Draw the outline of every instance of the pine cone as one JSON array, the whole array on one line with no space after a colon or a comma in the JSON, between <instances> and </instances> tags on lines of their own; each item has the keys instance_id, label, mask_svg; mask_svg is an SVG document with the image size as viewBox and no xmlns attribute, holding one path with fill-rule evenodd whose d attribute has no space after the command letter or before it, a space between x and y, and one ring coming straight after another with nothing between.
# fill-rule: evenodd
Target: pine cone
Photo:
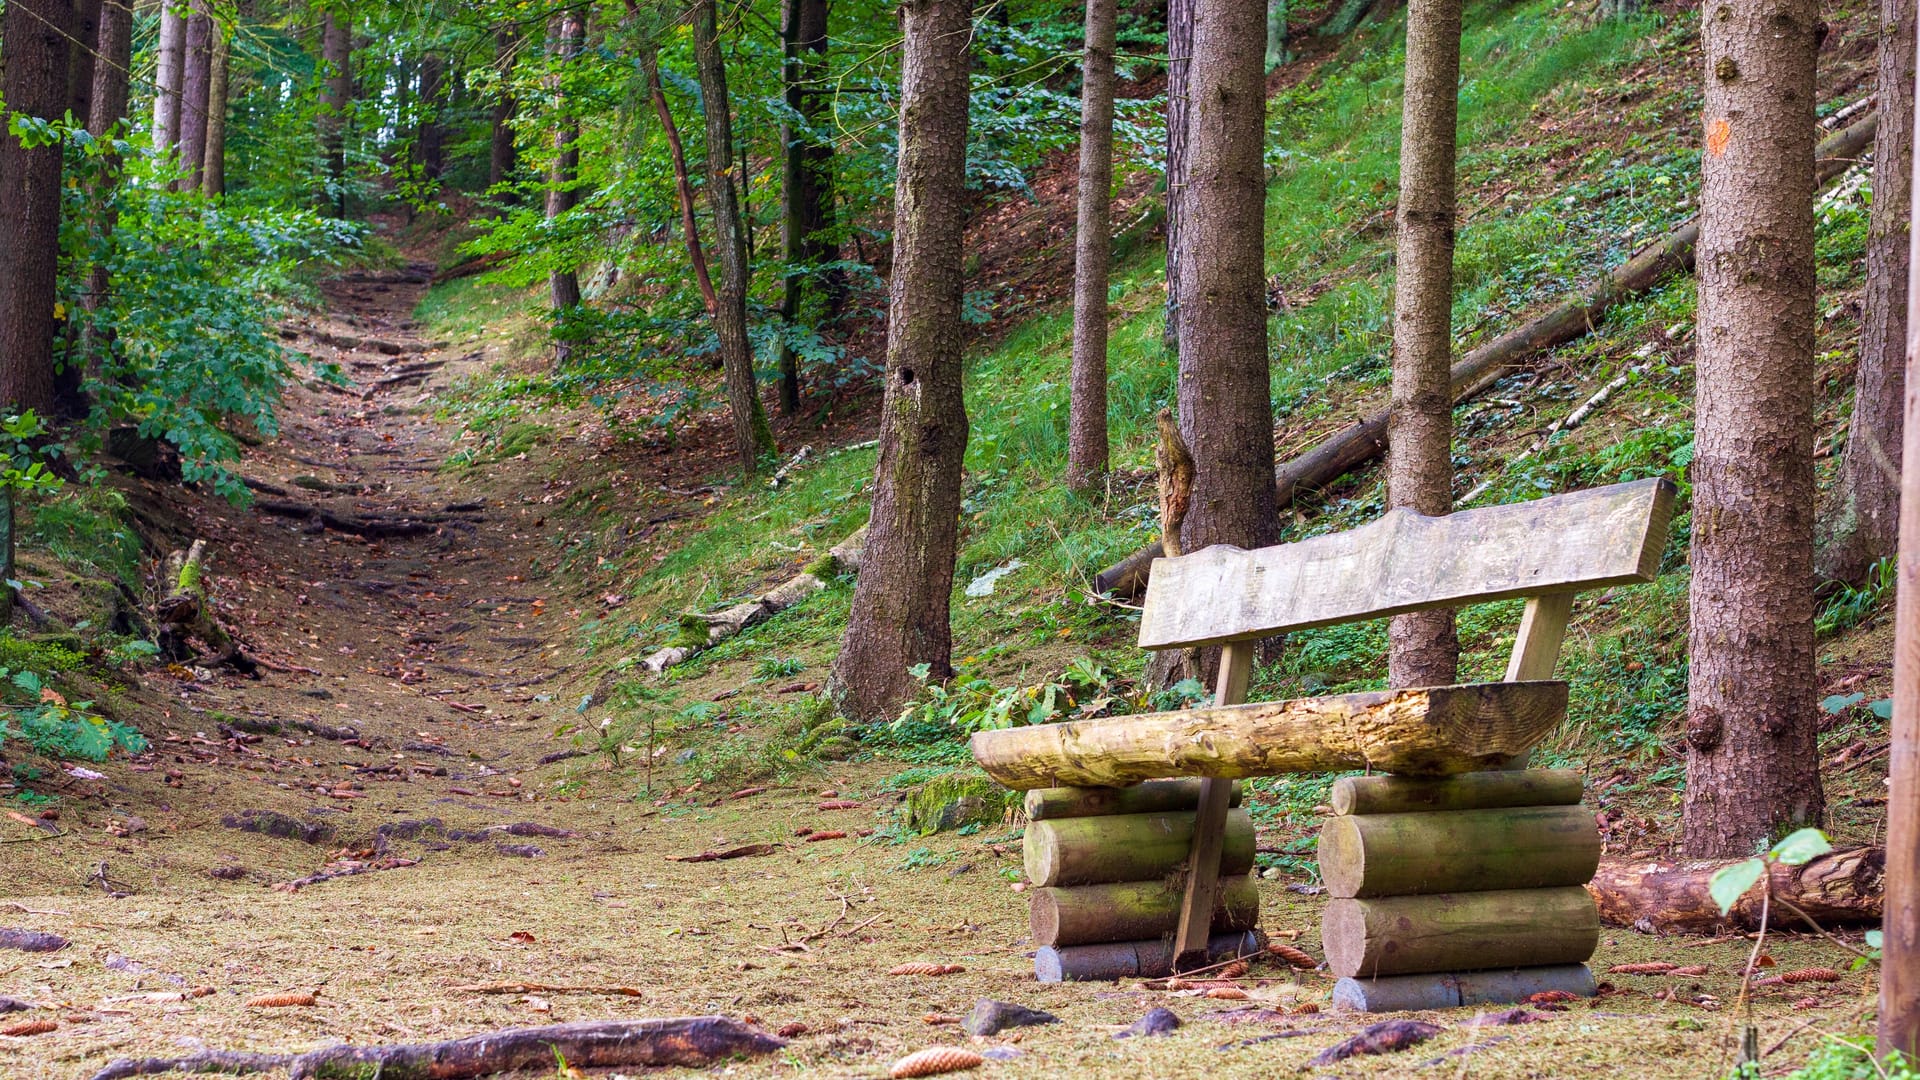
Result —
<instances>
[{"instance_id":1,"label":"pine cone","mask_svg":"<svg viewBox=\"0 0 1920 1080\"><path fill-rule=\"evenodd\" d=\"M1527 1003L1542 1006L1575 1000L1577 995L1569 991L1557 989L1551 989L1534 993L1526 998Z\"/></svg>"},{"instance_id":2,"label":"pine cone","mask_svg":"<svg viewBox=\"0 0 1920 1080\"><path fill-rule=\"evenodd\" d=\"M50 1020L35 1020L22 1022L5 1027L0 1027L0 1036L17 1037L22 1037L48 1033L57 1030L59 1026L57 1022Z\"/></svg>"},{"instance_id":3,"label":"pine cone","mask_svg":"<svg viewBox=\"0 0 1920 1080\"><path fill-rule=\"evenodd\" d=\"M1676 970L1680 965L1668 962L1661 961L1657 962L1631 963L1614 965L1608 969L1608 974L1657 975L1670 973Z\"/></svg>"},{"instance_id":4,"label":"pine cone","mask_svg":"<svg viewBox=\"0 0 1920 1080\"><path fill-rule=\"evenodd\" d=\"M1232 980L1247 976L1249 969L1248 964L1243 960L1236 960L1224 966L1218 973L1217 978Z\"/></svg>"},{"instance_id":5,"label":"pine cone","mask_svg":"<svg viewBox=\"0 0 1920 1080\"><path fill-rule=\"evenodd\" d=\"M890 970L889 974L895 976L936 976L961 973L965 970L963 966L923 962L911 962L899 965Z\"/></svg>"},{"instance_id":6,"label":"pine cone","mask_svg":"<svg viewBox=\"0 0 1920 1080\"><path fill-rule=\"evenodd\" d=\"M931 1047L906 1056L894 1062L888 1074L894 1080L935 1075L975 1068L983 1064L984 1058L979 1054L966 1049L950 1047Z\"/></svg>"},{"instance_id":7,"label":"pine cone","mask_svg":"<svg viewBox=\"0 0 1920 1080\"><path fill-rule=\"evenodd\" d=\"M1210 999L1229 1000L1248 1000L1248 994L1243 990L1237 987L1221 987L1207 990L1205 996Z\"/></svg>"},{"instance_id":8,"label":"pine cone","mask_svg":"<svg viewBox=\"0 0 1920 1080\"><path fill-rule=\"evenodd\" d=\"M1296 968L1311 969L1318 967L1319 963L1308 953L1289 945L1278 943L1271 943L1265 948L1269 954Z\"/></svg>"},{"instance_id":9,"label":"pine cone","mask_svg":"<svg viewBox=\"0 0 1920 1080\"><path fill-rule=\"evenodd\" d=\"M248 1008L273 1008L295 1006L312 1006L317 1004L317 994L310 992L289 992L255 997L245 1003Z\"/></svg>"},{"instance_id":10,"label":"pine cone","mask_svg":"<svg viewBox=\"0 0 1920 1080\"><path fill-rule=\"evenodd\" d=\"M1840 972L1829 968L1810 968L1790 971L1774 976L1754 981L1752 985L1756 987L1769 987L1814 982L1835 982L1841 979Z\"/></svg>"},{"instance_id":11,"label":"pine cone","mask_svg":"<svg viewBox=\"0 0 1920 1080\"><path fill-rule=\"evenodd\" d=\"M1707 974L1711 970L1711 965L1699 964L1675 968L1667 974L1683 977L1695 977Z\"/></svg>"}]
</instances>

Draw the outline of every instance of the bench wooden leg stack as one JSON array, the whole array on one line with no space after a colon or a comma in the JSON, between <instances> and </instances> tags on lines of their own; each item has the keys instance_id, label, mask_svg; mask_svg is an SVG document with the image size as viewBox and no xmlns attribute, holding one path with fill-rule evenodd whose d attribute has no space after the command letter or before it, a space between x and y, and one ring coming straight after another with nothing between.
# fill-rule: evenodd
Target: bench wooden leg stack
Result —
<instances>
[{"instance_id":1,"label":"bench wooden leg stack","mask_svg":"<svg viewBox=\"0 0 1920 1080\"><path fill-rule=\"evenodd\" d=\"M1373 1012L1518 1002L1540 991L1563 990L1586 997L1594 993L1594 981L1586 964L1598 943L1598 912L1584 886L1597 869L1601 842L1593 814L1581 805L1582 777L1573 771L1528 770L1463 774L1442 779L1378 776L1342 779L1333 790L1334 815L1324 826L1318 847L1321 872L1330 900L1323 916L1322 942L1330 969L1340 980L1333 995L1337 1006Z\"/></svg>"},{"instance_id":2,"label":"bench wooden leg stack","mask_svg":"<svg viewBox=\"0 0 1920 1080\"><path fill-rule=\"evenodd\" d=\"M1121 788L1048 788L1029 791L1024 798L1028 820L1024 848L1036 973L1041 982L1166 976L1173 972L1172 938L1179 921L1200 786L1199 780L1155 780ZM1222 960L1258 951L1264 944L1257 931L1259 899L1251 877L1255 834L1245 810L1230 810L1220 862L1220 885L1211 923L1209 955Z\"/></svg>"}]
</instances>

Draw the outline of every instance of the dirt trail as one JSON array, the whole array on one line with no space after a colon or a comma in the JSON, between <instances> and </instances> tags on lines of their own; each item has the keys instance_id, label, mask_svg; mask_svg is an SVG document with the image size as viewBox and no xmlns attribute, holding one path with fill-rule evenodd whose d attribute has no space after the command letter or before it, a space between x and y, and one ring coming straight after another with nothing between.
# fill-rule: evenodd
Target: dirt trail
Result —
<instances>
[{"instance_id":1,"label":"dirt trail","mask_svg":"<svg viewBox=\"0 0 1920 1080\"><path fill-rule=\"evenodd\" d=\"M876 1076L893 1057L935 1043L967 1043L948 1022L985 995L1052 1011L1065 1022L986 1041L1003 1076L1268 1076L1353 1033L1361 1020L1298 1009L1327 995L1321 976L1274 973L1249 1002L1178 998L1129 986L1037 986L1027 954L1025 898L1009 888L1020 846L1014 833L884 841L897 796L884 784L901 763L820 764L791 783L741 798L680 786L666 760L650 791L639 769L610 770L597 756L541 760L570 746L555 729L606 715L589 696L607 659L580 653L575 631L594 599L586 584L559 579L546 508L553 463L535 455L479 471L442 470L456 431L432 419L430 392L485 366L487 355L425 342L407 317L425 286L401 276L329 285L333 314L301 329L299 347L338 361L355 386L291 388L281 438L249 452L243 469L266 503L304 502L343 520L417 521L430 527L369 541L311 518L235 509L178 491L154 496L214 550L213 585L227 618L275 669L256 680L183 668L151 674L131 699L155 745L151 755L103 765L104 781L75 781L60 804L63 837L0 847L0 923L69 937L55 954L0 951L0 994L36 1003L57 1031L0 1041L3 1080L86 1077L110 1059L216 1048L287 1052L328 1044L413 1042L558 1021L719 1013L804 1029L784 1052L734 1071ZM1641 991L1492 1037L1460 1026L1413 1054L1348 1066L1354 1074L1388 1073L1453 1050L1472 1049L1475 1075L1567 1075L1565 1063L1616 1070L1667 1057L1678 1074L1723 1067L1733 1031L1724 1011L1650 999ZM1679 957L1715 968L1676 991L1728 1000L1742 943L1687 950L1621 933L1597 961ZM1316 901L1263 879L1263 924L1315 951ZM1114 1042L1109 1036L1156 1005L1170 1005L1190 1023L1176 1038ZM1838 1027L1871 983L1853 975L1810 990ZM1800 1019L1776 993L1765 1002L1764 1044L1789 1033ZM676 862L666 856L762 843L769 854L726 861ZM720 699L749 681L737 664L687 689ZM1784 942L1772 952L1787 967L1832 961L1816 944ZM913 959L963 966L957 975L895 979L887 970ZM256 995L318 989L316 1007L249 1008ZM519 981L557 988L487 995L462 986ZM816 844L795 836L801 827L847 834ZM212 992L185 1000L144 999L201 987ZM286 884L332 871L357 871L295 888ZM351 336L399 346L340 348Z\"/></svg>"}]
</instances>

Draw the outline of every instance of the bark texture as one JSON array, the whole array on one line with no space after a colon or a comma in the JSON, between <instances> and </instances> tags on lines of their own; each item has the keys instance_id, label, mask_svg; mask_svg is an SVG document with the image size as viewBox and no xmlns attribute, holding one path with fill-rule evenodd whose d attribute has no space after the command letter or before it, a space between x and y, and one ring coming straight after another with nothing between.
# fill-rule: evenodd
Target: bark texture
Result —
<instances>
[{"instance_id":1,"label":"bark texture","mask_svg":"<svg viewBox=\"0 0 1920 1080\"><path fill-rule=\"evenodd\" d=\"M1451 302L1456 207L1455 154L1462 0L1428 0L1411 6L1408 12L1397 232L1391 400L1388 427L1388 508L1407 507L1428 515L1444 515L1452 509ZM1440 609L1399 615L1389 622L1389 684L1393 686L1448 685L1456 680L1458 645L1452 610Z\"/></svg>"},{"instance_id":2,"label":"bark texture","mask_svg":"<svg viewBox=\"0 0 1920 1080\"><path fill-rule=\"evenodd\" d=\"M1070 408L1067 483L1077 492L1097 489L1106 475L1109 456L1107 381L1108 294L1111 257L1111 215L1116 17L1116 0L1087 0L1085 21L1074 289L1074 323L1070 385Z\"/></svg>"},{"instance_id":3,"label":"bark texture","mask_svg":"<svg viewBox=\"0 0 1920 1080\"><path fill-rule=\"evenodd\" d=\"M325 70L319 128L328 164L328 179L331 189L322 201L339 217L345 215L345 134L347 115L352 97L351 54L351 22L345 15L329 11L324 17L322 27L322 62Z\"/></svg>"},{"instance_id":4,"label":"bark texture","mask_svg":"<svg viewBox=\"0 0 1920 1080\"><path fill-rule=\"evenodd\" d=\"M54 338L62 150L57 145L27 148L0 126L0 411L38 410L44 417L55 412ZM4 68L0 72L0 97L10 112L54 121L63 115L68 105L70 0L11 0L0 18L0 37L6 48Z\"/></svg>"},{"instance_id":5,"label":"bark texture","mask_svg":"<svg viewBox=\"0 0 1920 1080\"><path fill-rule=\"evenodd\" d=\"M1866 255L1866 279L1852 412L1829 535L1817 561L1821 578L1861 585L1876 561L1895 553L1905 390L1906 320L1914 126L1915 0L1881 0L1878 68L1879 124L1873 149L1872 197Z\"/></svg>"},{"instance_id":6,"label":"bark texture","mask_svg":"<svg viewBox=\"0 0 1920 1080\"><path fill-rule=\"evenodd\" d=\"M132 0L105 0L101 6L97 45L99 57L93 68L94 85L90 97L90 107L86 118L89 132L101 136L126 117L130 94L129 68L132 42Z\"/></svg>"},{"instance_id":7,"label":"bark texture","mask_svg":"<svg viewBox=\"0 0 1920 1080\"><path fill-rule=\"evenodd\" d=\"M641 61L648 84L648 91L668 144L676 185L676 194L681 216L683 236L697 285L710 316L716 311L718 302L699 235L694 206L694 198L684 149L676 123L664 93L659 74L656 54L648 52Z\"/></svg>"},{"instance_id":8,"label":"bark texture","mask_svg":"<svg viewBox=\"0 0 1920 1080\"><path fill-rule=\"evenodd\" d=\"M71 28L72 40L69 50L68 81L68 110L83 124L89 120L92 111L91 104L95 86L102 0L73 0Z\"/></svg>"},{"instance_id":9,"label":"bark texture","mask_svg":"<svg viewBox=\"0 0 1920 1080\"><path fill-rule=\"evenodd\" d=\"M231 36L216 18L213 24L213 34L206 138L201 170L201 191L210 196L224 195L225 153L231 70Z\"/></svg>"},{"instance_id":10,"label":"bark texture","mask_svg":"<svg viewBox=\"0 0 1920 1080\"><path fill-rule=\"evenodd\" d=\"M715 246L722 269L714 317L733 426L736 452L742 472L751 474L758 470L761 457L775 454L775 445L754 377L752 348L747 329L746 300L749 284L749 258L734 173L731 106L718 31L715 0L698 0L693 9L693 32L707 138L707 192L714 219Z\"/></svg>"},{"instance_id":11,"label":"bark texture","mask_svg":"<svg viewBox=\"0 0 1920 1080\"><path fill-rule=\"evenodd\" d=\"M152 136L154 149L164 151L177 144L180 116L180 95L184 64L184 54L187 23L185 0L163 0L160 7L160 17L155 55L155 95L153 105Z\"/></svg>"},{"instance_id":12,"label":"bark texture","mask_svg":"<svg viewBox=\"0 0 1920 1080\"><path fill-rule=\"evenodd\" d=\"M191 0L185 36L178 145L180 164L185 173L179 184L181 190L198 189L201 178L208 131L208 113L211 89L211 62L214 27L206 0Z\"/></svg>"},{"instance_id":13,"label":"bark texture","mask_svg":"<svg viewBox=\"0 0 1920 1080\"><path fill-rule=\"evenodd\" d=\"M1177 349L1179 337L1178 315L1181 248L1180 235L1185 217L1183 202L1188 180L1188 139L1187 120L1190 104L1190 71L1193 46L1195 0L1168 0L1166 14L1168 60L1167 77L1165 233L1167 299L1163 344L1167 349Z\"/></svg>"},{"instance_id":14,"label":"bark texture","mask_svg":"<svg viewBox=\"0 0 1920 1080\"><path fill-rule=\"evenodd\" d=\"M561 101L562 115L556 122L553 133L554 156L549 171L545 216L550 223L572 209L579 202L576 184L579 162L578 140L580 128L577 115L565 98L562 74L553 75L553 93ZM563 68L577 58L585 38L585 18L577 11L570 11L560 16L554 40L557 58ZM579 305L581 301L577 270L571 267L552 271L549 278L551 305L556 312L564 312Z\"/></svg>"},{"instance_id":15,"label":"bark texture","mask_svg":"<svg viewBox=\"0 0 1920 1080\"><path fill-rule=\"evenodd\" d=\"M829 687L842 713L865 720L889 715L919 688L908 668L924 663L933 679L951 675L950 605L959 520L962 464L969 430L962 391L962 252L966 220L965 147L968 126L970 5L966 0L906 0L901 7L905 35L888 344L876 476L868 538L841 652L833 666Z\"/></svg>"},{"instance_id":16,"label":"bark texture","mask_svg":"<svg viewBox=\"0 0 1920 1080\"><path fill-rule=\"evenodd\" d=\"M495 66L501 81L500 90L492 106L489 159L489 190L509 181L515 169L517 153L513 121L517 112L517 104L509 84L519 43L517 31L503 28L495 34Z\"/></svg>"},{"instance_id":17,"label":"bark texture","mask_svg":"<svg viewBox=\"0 0 1920 1080\"><path fill-rule=\"evenodd\" d=\"M428 181L438 181L445 169L445 143L446 127L440 115L445 106L447 61L441 54L429 53L422 58L420 67L419 104L420 119L417 127L416 142L423 175Z\"/></svg>"},{"instance_id":18,"label":"bark texture","mask_svg":"<svg viewBox=\"0 0 1920 1080\"><path fill-rule=\"evenodd\" d=\"M825 58L828 46L828 0L786 0L783 13L783 77L786 105L797 122L782 125L782 143L784 148L782 258L787 266L782 295L782 317L790 326L799 318L803 297L809 290L813 272L809 268L835 257L824 232L832 226L834 168L832 143L820 139L820 127L827 99ZM781 409L789 417L800 409L799 360L790 345L783 342L779 357Z\"/></svg>"},{"instance_id":19,"label":"bark texture","mask_svg":"<svg viewBox=\"0 0 1920 1080\"><path fill-rule=\"evenodd\" d=\"M1724 915L1709 891L1714 873L1728 865L1724 860L1681 861L1603 861L1587 888L1596 900L1602 922L1650 933L1719 933L1727 929L1758 930L1761 924L1764 890L1757 885L1739 898ZM1796 906L1823 928L1879 923L1882 915L1887 855L1882 848L1862 847L1833 852L1800 866L1776 864L1770 868L1772 894L1768 922L1776 931L1803 932L1810 928L1784 904Z\"/></svg>"},{"instance_id":20,"label":"bark texture","mask_svg":"<svg viewBox=\"0 0 1920 1080\"><path fill-rule=\"evenodd\" d=\"M1683 817L1683 847L1692 858L1752 855L1786 830L1822 819L1824 804L1816 750L1813 564L1814 220L1815 168L1807 135L1814 125L1814 65L1820 22L1814 0L1729 0L1703 9L1705 74L1702 216L1697 261L1699 287L1693 518L1687 784Z\"/></svg>"}]
</instances>

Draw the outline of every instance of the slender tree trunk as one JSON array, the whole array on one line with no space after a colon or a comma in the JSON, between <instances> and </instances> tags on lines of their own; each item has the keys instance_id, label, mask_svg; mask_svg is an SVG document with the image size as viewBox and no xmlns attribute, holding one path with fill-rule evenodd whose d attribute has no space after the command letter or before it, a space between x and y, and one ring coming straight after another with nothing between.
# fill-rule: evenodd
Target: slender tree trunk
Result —
<instances>
[{"instance_id":1,"label":"slender tree trunk","mask_svg":"<svg viewBox=\"0 0 1920 1080\"><path fill-rule=\"evenodd\" d=\"M56 411L54 357L56 284L61 193L62 158L59 145L26 148L6 128L0 126L0 412L13 413L32 408L47 417ZM0 39L6 43L5 63L0 68L0 98L11 113L53 121L63 116L68 106L70 0L9 0L0 19Z\"/></svg>"},{"instance_id":2,"label":"slender tree trunk","mask_svg":"<svg viewBox=\"0 0 1920 1080\"><path fill-rule=\"evenodd\" d=\"M903 0L904 47L886 376L883 394L879 452L869 529L842 649L834 663L828 687L842 713L862 720L891 716L920 686L908 669L923 663L930 678L943 679L952 673L950 607L959 523L962 471L968 431L962 383L962 251L966 224L965 149L968 124L970 13L969 0Z\"/></svg>"},{"instance_id":3,"label":"slender tree trunk","mask_svg":"<svg viewBox=\"0 0 1920 1080\"><path fill-rule=\"evenodd\" d=\"M1461 0L1423 0L1409 7L1398 210L1391 405L1389 425L1388 504L1429 515L1447 514L1452 507L1451 420L1451 292L1456 204L1455 181L1456 119L1462 9ZM1458 648L1452 610L1397 615L1390 623L1389 682L1396 687L1446 685L1455 682Z\"/></svg>"},{"instance_id":4,"label":"slender tree trunk","mask_svg":"<svg viewBox=\"0 0 1920 1080\"><path fill-rule=\"evenodd\" d=\"M706 126L707 166L707 191L714 219L715 245L722 268L714 317L733 422L736 451L743 471L750 474L757 470L761 456L775 452L774 442L756 386L746 316L749 268L741 215L734 187L730 104L722 54L718 38L716 0L696 0L692 11L693 37Z\"/></svg>"},{"instance_id":5,"label":"slender tree trunk","mask_svg":"<svg viewBox=\"0 0 1920 1080\"><path fill-rule=\"evenodd\" d=\"M1109 453L1107 418L1107 317L1111 244L1111 185L1112 181L1116 0L1086 0L1074 292L1074 335L1072 352L1067 483L1074 491L1097 490L1107 473Z\"/></svg>"},{"instance_id":6,"label":"slender tree trunk","mask_svg":"<svg viewBox=\"0 0 1920 1080\"><path fill-rule=\"evenodd\" d=\"M821 233L831 208L831 145L822 145L815 127L822 103L821 60L827 45L827 0L787 0L783 6L783 77L786 105L798 124L790 122L781 127L784 152L782 259L787 264L782 297L782 319L790 328L798 320L801 302L824 248ZM789 417L797 413L800 403L800 384L797 357L789 344L783 342L779 358L782 412Z\"/></svg>"},{"instance_id":7,"label":"slender tree trunk","mask_svg":"<svg viewBox=\"0 0 1920 1080\"><path fill-rule=\"evenodd\" d=\"M74 0L72 7L72 40L69 50L68 85L68 111L83 124L90 118L95 87L102 0Z\"/></svg>"},{"instance_id":8,"label":"slender tree trunk","mask_svg":"<svg viewBox=\"0 0 1920 1080\"><path fill-rule=\"evenodd\" d=\"M184 68L187 21L185 9L187 0L161 0L161 12L156 49L155 88L152 129L153 147L163 153L177 145L181 108L180 95Z\"/></svg>"},{"instance_id":9,"label":"slender tree trunk","mask_svg":"<svg viewBox=\"0 0 1920 1080\"><path fill-rule=\"evenodd\" d=\"M1697 252L1698 292L1689 701L1683 843L1691 857L1749 856L1792 827L1821 821L1824 804L1816 750L1813 555L1814 250L1812 130L1819 17L1816 0L1730 0L1704 9L1705 121L1701 231Z\"/></svg>"},{"instance_id":10,"label":"slender tree trunk","mask_svg":"<svg viewBox=\"0 0 1920 1080\"><path fill-rule=\"evenodd\" d=\"M579 120L573 103L566 100L561 75L555 74L552 88L564 114L556 121L553 135L555 154L550 168L545 214L550 223L572 209L578 202L577 189ZM570 11L560 16L557 40L557 54L562 67L570 65L578 55L584 41L585 31L584 17L578 11ZM577 270L571 268L553 270L550 275L551 303L556 312L566 312L582 302ZM562 342L560 360L565 361L567 346Z\"/></svg>"},{"instance_id":11,"label":"slender tree trunk","mask_svg":"<svg viewBox=\"0 0 1920 1080\"><path fill-rule=\"evenodd\" d=\"M1906 313L1914 128L1915 0L1881 0L1878 91L1881 120L1876 131L1862 321L1851 418L1835 502L1835 516L1817 561L1820 578L1861 585L1875 562L1894 553L1897 539L1905 382Z\"/></svg>"},{"instance_id":12,"label":"slender tree trunk","mask_svg":"<svg viewBox=\"0 0 1920 1080\"><path fill-rule=\"evenodd\" d=\"M424 178L430 181L439 181L445 170L445 126L441 114L445 107L447 62L444 57L436 53L429 53L421 59L418 106L419 118L416 138ZM574 154L577 164L577 150Z\"/></svg>"},{"instance_id":13,"label":"slender tree trunk","mask_svg":"<svg viewBox=\"0 0 1920 1080\"><path fill-rule=\"evenodd\" d=\"M336 216L344 218L346 210L345 182L346 178L345 143L347 115L352 99L351 53L352 55L351 18L343 12L327 11L322 28L322 50L323 74L322 112L319 123L323 147L327 159L329 192L326 200Z\"/></svg>"},{"instance_id":14,"label":"slender tree trunk","mask_svg":"<svg viewBox=\"0 0 1920 1080\"><path fill-rule=\"evenodd\" d=\"M516 145L513 121L517 111L517 102L511 91L510 81L519 42L517 33L509 28L496 31L495 65L500 79L500 89L492 107L491 122L488 187L491 191L510 180L516 166Z\"/></svg>"},{"instance_id":15,"label":"slender tree trunk","mask_svg":"<svg viewBox=\"0 0 1920 1080\"><path fill-rule=\"evenodd\" d=\"M224 195L225 149L229 104L231 52L231 36L217 18L213 25L214 38L212 49L206 143L201 174L201 191L210 196Z\"/></svg>"},{"instance_id":16,"label":"slender tree trunk","mask_svg":"<svg viewBox=\"0 0 1920 1080\"><path fill-rule=\"evenodd\" d=\"M1285 65L1291 58L1287 47L1288 7L1287 0L1268 0L1267 10L1265 66L1269 72Z\"/></svg>"},{"instance_id":17,"label":"slender tree trunk","mask_svg":"<svg viewBox=\"0 0 1920 1080\"><path fill-rule=\"evenodd\" d=\"M1194 14L1195 0L1168 0L1166 18L1168 59L1165 196L1166 314L1162 343L1169 351L1178 349L1180 260L1182 252L1181 233L1185 218L1183 199L1188 183L1188 114L1190 107L1190 67L1193 54Z\"/></svg>"},{"instance_id":18,"label":"slender tree trunk","mask_svg":"<svg viewBox=\"0 0 1920 1080\"><path fill-rule=\"evenodd\" d=\"M709 315L716 312L718 304L698 230L694 206L694 198L683 143L662 87L655 53L649 52L642 59L650 96L667 140L676 184L676 195L682 219L683 236L695 278Z\"/></svg>"},{"instance_id":19,"label":"slender tree trunk","mask_svg":"<svg viewBox=\"0 0 1920 1080\"><path fill-rule=\"evenodd\" d=\"M1180 527L1182 550L1191 552L1220 543L1251 550L1279 540L1271 464L1274 452L1264 272L1264 137L1263 8L1240 0L1195 0L1188 90L1186 187L1181 203L1178 306L1178 426L1194 462L1190 502ZM1181 649L1158 653L1147 674L1157 685L1172 681L1181 669ZM1217 649L1199 657L1201 676L1217 665Z\"/></svg>"},{"instance_id":20,"label":"slender tree trunk","mask_svg":"<svg viewBox=\"0 0 1920 1080\"><path fill-rule=\"evenodd\" d=\"M186 174L180 185L181 190L198 189L202 175L208 129L208 113L211 95L211 64L214 27L206 0L191 0L186 28L179 131L180 162Z\"/></svg>"},{"instance_id":21,"label":"slender tree trunk","mask_svg":"<svg viewBox=\"0 0 1920 1080\"><path fill-rule=\"evenodd\" d=\"M130 95L130 67L132 47L132 0L105 0L101 7L97 38L98 56L93 68L93 85L86 127L93 136L102 137L115 130L127 117ZM91 227L105 251L115 242L115 187L119 183L120 163L116 155L104 161L94 180ZM90 319L81 334L76 356L70 361L71 370L82 378L97 371L101 344ZM112 283L103 257L88 268L88 286L81 303L91 313L104 304Z\"/></svg>"}]
</instances>

